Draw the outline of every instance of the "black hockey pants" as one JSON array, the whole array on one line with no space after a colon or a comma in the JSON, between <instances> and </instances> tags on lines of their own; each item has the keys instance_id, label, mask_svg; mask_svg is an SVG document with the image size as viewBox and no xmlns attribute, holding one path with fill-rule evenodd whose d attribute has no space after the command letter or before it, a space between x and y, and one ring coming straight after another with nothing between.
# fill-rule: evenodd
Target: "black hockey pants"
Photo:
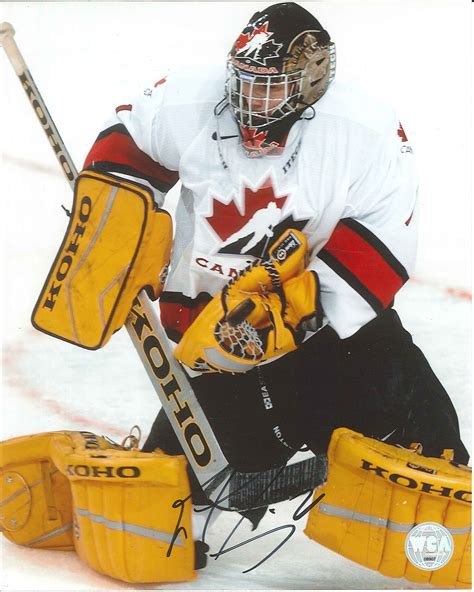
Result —
<instances>
[{"instance_id":1,"label":"black hockey pants","mask_svg":"<svg viewBox=\"0 0 474 592\"><path fill-rule=\"evenodd\" d=\"M424 456L439 456L445 447L454 449L456 462L467 463L469 455L461 440L456 412L447 393L433 372L420 349L413 344L411 336L403 327L396 312L390 308L349 338L342 340L327 326L306 342L296 351L272 363L243 374L220 374L204 375L192 380L192 385L230 464L239 471L257 471L283 465L301 446L306 445L315 452L325 452L333 429L344 426L375 438L384 438L386 442L407 446L412 442L422 442ZM143 450L150 451L158 447L172 456L183 452L162 409L156 419Z\"/></svg>"}]
</instances>

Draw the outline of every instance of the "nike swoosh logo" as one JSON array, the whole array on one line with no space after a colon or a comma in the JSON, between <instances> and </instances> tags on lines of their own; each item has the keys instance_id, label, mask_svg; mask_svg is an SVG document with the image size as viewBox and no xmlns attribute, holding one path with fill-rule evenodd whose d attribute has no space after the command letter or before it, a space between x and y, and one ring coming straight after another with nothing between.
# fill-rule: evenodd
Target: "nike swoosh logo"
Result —
<instances>
[{"instance_id":1,"label":"nike swoosh logo","mask_svg":"<svg viewBox=\"0 0 474 592\"><path fill-rule=\"evenodd\" d=\"M220 139L223 140L227 139L234 138L238 137L238 135L229 135L225 136L220 136ZM217 141L217 132L214 132L212 135L212 139Z\"/></svg>"}]
</instances>

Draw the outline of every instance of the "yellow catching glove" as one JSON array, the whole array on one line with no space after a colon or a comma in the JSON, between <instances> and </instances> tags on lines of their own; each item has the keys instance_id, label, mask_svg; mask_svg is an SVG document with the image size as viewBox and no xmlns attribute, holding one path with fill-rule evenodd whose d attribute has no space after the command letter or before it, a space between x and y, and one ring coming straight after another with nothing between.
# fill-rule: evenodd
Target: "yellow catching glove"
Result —
<instances>
[{"instance_id":1,"label":"yellow catching glove","mask_svg":"<svg viewBox=\"0 0 474 592\"><path fill-rule=\"evenodd\" d=\"M305 532L310 538L351 560L391 577L401 578L420 583L429 583L438 588L452 587L471 588L471 513L472 495L471 468L451 463L452 451L445 451L443 458L424 457L416 453L416 448L409 450L369 438L345 428L334 430L328 452L328 478L326 483L315 491L314 500L325 494L310 512ZM417 534L413 528L424 523L435 523L434 530L427 530ZM420 562L418 567L408 559L410 553Z\"/></svg>"},{"instance_id":2,"label":"yellow catching glove","mask_svg":"<svg viewBox=\"0 0 474 592\"><path fill-rule=\"evenodd\" d=\"M175 351L176 358L191 369L208 372L224 371L231 372L245 372L262 362L292 351L297 348L307 330L316 330L320 325L319 287L317 275L313 272L304 272L307 244L305 236L297 230L289 229L282 234L270 249L268 257L247 268L237 279L231 282L210 301L186 332Z\"/></svg>"}]
</instances>

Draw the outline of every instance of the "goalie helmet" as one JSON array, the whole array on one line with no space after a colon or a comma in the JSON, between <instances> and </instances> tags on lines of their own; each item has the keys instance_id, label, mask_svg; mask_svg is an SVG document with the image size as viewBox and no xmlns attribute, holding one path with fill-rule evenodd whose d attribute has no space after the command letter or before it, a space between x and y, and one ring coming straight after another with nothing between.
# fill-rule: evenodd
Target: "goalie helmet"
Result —
<instances>
[{"instance_id":1,"label":"goalie helmet","mask_svg":"<svg viewBox=\"0 0 474 592\"><path fill-rule=\"evenodd\" d=\"M265 10L254 14L235 42L229 54L227 62L226 96L241 130L243 146L249 156L258 156L281 153L291 127L301 116L305 109L315 103L326 91L335 73L335 47L328 34L315 17L299 5L290 2L272 5Z\"/></svg>"}]
</instances>

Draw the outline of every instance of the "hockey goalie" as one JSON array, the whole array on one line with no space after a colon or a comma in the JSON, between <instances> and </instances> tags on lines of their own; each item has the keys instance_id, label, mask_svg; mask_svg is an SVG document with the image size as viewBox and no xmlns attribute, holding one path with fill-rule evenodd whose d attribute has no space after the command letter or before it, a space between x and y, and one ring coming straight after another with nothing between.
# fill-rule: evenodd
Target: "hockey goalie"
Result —
<instances>
[{"instance_id":1,"label":"hockey goalie","mask_svg":"<svg viewBox=\"0 0 474 592\"><path fill-rule=\"evenodd\" d=\"M254 14L232 45L224 70L183 69L157 81L135 100L117 107L90 150L77 181L69 226L33 312L33 325L48 334L89 349L101 348L125 323L138 292L144 287L157 304L174 356L187 371L192 388L232 469L248 474L283 466L302 448L327 457L327 473L314 494L319 501L308 514L306 530L316 556L319 544L384 575L444 587L471 587L471 470L451 400L394 310L394 298L414 269L418 218L417 182L407 137L393 109L335 80L335 44L317 18L295 3L278 3ZM189 505L184 505L180 529L176 530L174 502L190 498L196 507L209 503L163 408L141 448L133 437L120 445L90 432L52 431L1 443L1 522L4 535L17 544L46 549L73 549L92 569L127 582L170 582L190 580L206 565L206 545ZM435 568L418 566L409 553L414 529L431 523L449 538L450 558L439 566L434 534L423 535ZM174 234L164 197L179 180L182 184Z\"/></svg>"}]
</instances>

